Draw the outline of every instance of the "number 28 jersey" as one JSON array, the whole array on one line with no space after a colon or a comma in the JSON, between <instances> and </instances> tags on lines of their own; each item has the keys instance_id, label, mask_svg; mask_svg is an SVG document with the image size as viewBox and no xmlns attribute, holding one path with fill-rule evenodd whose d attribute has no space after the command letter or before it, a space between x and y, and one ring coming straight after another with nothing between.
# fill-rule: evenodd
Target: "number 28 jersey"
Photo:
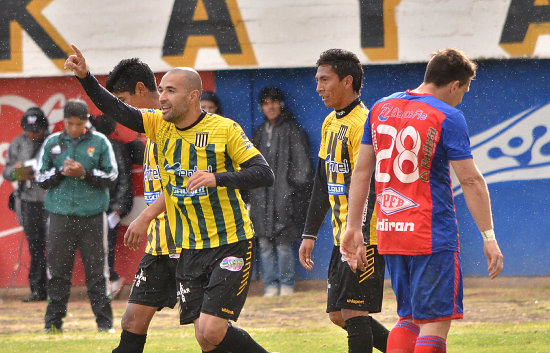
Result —
<instances>
[{"instance_id":1,"label":"number 28 jersey","mask_svg":"<svg viewBox=\"0 0 550 353\"><path fill-rule=\"evenodd\" d=\"M466 122L462 112L431 95L415 94L409 90L405 92L399 92L376 102L368 116L361 144L369 144L373 146L376 156L375 182L378 207L379 212L377 221L378 249L381 254L424 255L445 251L460 251L458 229L451 186L449 162L453 160L461 160L472 158Z\"/></svg>"}]
</instances>

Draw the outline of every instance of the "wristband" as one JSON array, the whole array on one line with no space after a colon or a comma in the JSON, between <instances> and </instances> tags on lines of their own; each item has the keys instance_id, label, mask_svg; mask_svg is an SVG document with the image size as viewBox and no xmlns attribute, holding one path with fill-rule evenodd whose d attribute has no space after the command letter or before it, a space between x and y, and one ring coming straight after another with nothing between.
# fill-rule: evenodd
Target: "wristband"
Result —
<instances>
[{"instance_id":1,"label":"wristband","mask_svg":"<svg viewBox=\"0 0 550 353\"><path fill-rule=\"evenodd\" d=\"M491 241L496 240L494 229L489 229L491 230L483 231L481 233L482 237L484 241Z\"/></svg>"},{"instance_id":2,"label":"wristband","mask_svg":"<svg viewBox=\"0 0 550 353\"><path fill-rule=\"evenodd\" d=\"M317 236L315 235L311 235L303 234L302 237L302 239L310 239L315 241L317 238Z\"/></svg>"}]
</instances>

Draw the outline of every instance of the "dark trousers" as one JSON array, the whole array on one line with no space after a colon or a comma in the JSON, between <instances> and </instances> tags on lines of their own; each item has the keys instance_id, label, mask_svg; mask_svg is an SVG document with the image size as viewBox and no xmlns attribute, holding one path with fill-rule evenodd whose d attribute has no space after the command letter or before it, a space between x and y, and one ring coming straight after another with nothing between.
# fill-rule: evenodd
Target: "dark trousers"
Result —
<instances>
[{"instance_id":1,"label":"dark trousers","mask_svg":"<svg viewBox=\"0 0 550 353\"><path fill-rule=\"evenodd\" d=\"M45 253L46 241L46 231L47 213L42 202L34 202L21 200L21 218L22 224L28 243L30 258L30 262L28 279L30 284L31 291L40 295L46 295L46 285L47 281L46 274L46 257Z\"/></svg>"},{"instance_id":2,"label":"dark trousers","mask_svg":"<svg viewBox=\"0 0 550 353\"><path fill-rule=\"evenodd\" d=\"M117 241L117 235L118 225L114 228L108 228L108 256L109 276L109 280L114 281L119 279L118 273L114 270L115 254L115 249Z\"/></svg>"},{"instance_id":3,"label":"dark trousers","mask_svg":"<svg viewBox=\"0 0 550 353\"><path fill-rule=\"evenodd\" d=\"M80 251L85 271L87 290L93 312L96 318L96 322L99 329L112 327L113 318L110 299L106 296L106 284L108 276L107 255L107 238L104 214L89 217L73 216L66 216L49 214L49 229L47 239L47 260L49 276L48 285L48 295L49 299L45 317L45 328L51 327L52 323L58 328L62 326L62 320L66 314L70 292L75 253L78 248Z\"/></svg>"}]
</instances>

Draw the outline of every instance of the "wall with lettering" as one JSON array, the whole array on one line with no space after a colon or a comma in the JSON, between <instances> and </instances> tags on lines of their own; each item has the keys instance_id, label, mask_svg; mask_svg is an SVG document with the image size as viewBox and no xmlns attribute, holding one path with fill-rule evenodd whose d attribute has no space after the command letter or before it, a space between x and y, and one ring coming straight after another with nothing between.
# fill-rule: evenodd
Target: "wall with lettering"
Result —
<instances>
[{"instance_id":1,"label":"wall with lettering","mask_svg":"<svg viewBox=\"0 0 550 353\"><path fill-rule=\"evenodd\" d=\"M0 71L0 77L58 76L68 74L63 69L63 62L71 52L70 43L74 43L84 51L94 72L106 75L115 63L128 56L138 56L151 65L155 72L164 72L173 66L191 66L201 70L252 68L311 67L321 51L333 47L341 47L358 53L363 63L402 63L427 61L430 52L449 46L461 48L473 58L508 58L519 57L550 58L550 4L548 0L473 0L451 1L425 0L288 0L268 1L246 0L173 0L169 1L119 0L72 1L68 0L2 0L0 4Z\"/></svg>"}]
</instances>

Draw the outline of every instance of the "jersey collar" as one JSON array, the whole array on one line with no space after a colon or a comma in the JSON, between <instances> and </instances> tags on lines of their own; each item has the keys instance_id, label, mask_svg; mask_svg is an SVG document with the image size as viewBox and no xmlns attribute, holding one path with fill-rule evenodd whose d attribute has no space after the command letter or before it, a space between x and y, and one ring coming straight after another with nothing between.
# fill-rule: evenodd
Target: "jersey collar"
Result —
<instances>
[{"instance_id":1,"label":"jersey collar","mask_svg":"<svg viewBox=\"0 0 550 353\"><path fill-rule=\"evenodd\" d=\"M348 105L348 106L341 110L335 111L336 115L337 118L339 119L344 117L350 113L355 107L361 103L361 101L359 97L357 97L353 102Z\"/></svg>"},{"instance_id":2,"label":"jersey collar","mask_svg":"<svg viewBox=\"0 0 550 353\"><path fill-rule=\"evenodd\" d=\"M198 119L192 124L191 125L184 128L178 128L178 127L174 125L177 130L181 131L185 131L192 128L202 121L206 115L207 113L204 111L202 111Z\"/></svg>"}]
</instances>

